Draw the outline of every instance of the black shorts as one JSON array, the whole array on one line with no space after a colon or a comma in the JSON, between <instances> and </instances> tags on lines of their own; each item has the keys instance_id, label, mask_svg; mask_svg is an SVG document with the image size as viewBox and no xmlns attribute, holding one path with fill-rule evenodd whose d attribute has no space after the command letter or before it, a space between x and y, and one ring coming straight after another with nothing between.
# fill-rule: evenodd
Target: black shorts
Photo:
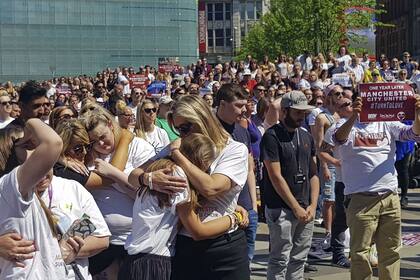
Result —
<instances>
[{"instance_id":1,"label":"black shorts","mask_svg":"<svg viewBox=\"0 0 420 280\"><path fill-rule=\"evenodd\" d=\"M250 280L250 274L246 235L243 230L238 230L230 234L225 234L217 238L213 239L198 241L194 241L192 238L180 235L177 235L175 256L173 261L172 272L172 280Z\"/></svg>"},{"instance_id":2,"label":"black shorts","mask_svg":"<svg viewBox=\"0 0 420 280\"><path fill-rule=\"evenodd\" d=\"M163 256L151 254L140 253L135 255L128 255L124 260L119 272L118 279L121 280L170 280L171 274L171 262L172 258L167 256Z\"/></svg>"},{"instance_id":3,"label":"black shorts","mask_svg":"<svg viewBox=\"0 0 420 280\"><path fill-rule=\"evenodd\" d=\"M128 255L126 250L124 249L124 245L116 245L110 244L108 248L105 250L94 256L89 258L89 271L91 275L95 275L101 272L111 265L114 261L114 260L118 260L123 261L124 258Z\"/></svg>"}]
</instances>

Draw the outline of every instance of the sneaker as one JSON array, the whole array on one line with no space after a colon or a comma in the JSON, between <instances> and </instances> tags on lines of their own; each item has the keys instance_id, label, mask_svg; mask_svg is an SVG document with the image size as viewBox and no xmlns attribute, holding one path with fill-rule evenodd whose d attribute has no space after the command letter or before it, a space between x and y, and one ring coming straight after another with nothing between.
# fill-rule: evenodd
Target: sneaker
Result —
<instances>
[{"instance_id":1,"label":"sneaker","mask_svg":"<svg viewBox=\"0 0 420 280\"><path fill-rule=\"evenodd\" d=\"M304 267L304 271L305 273L312 272L317 272L318 270L315 266L308 264L310 263L305 262Z\"/></svg>"},{"instance_id":2,"label":"sneaker","mask_svg":"<svg viewBox=\"0 0 420 280\"><path fill-rule=\"evenodd\" d=\"M376 246L377 245L373 244L370 249L369 252L369 260L371 267L376 267L378 266L378 262Z\"/></svg>"},{"instance_id":3,"label":"sneaker","mask_svg":"<svg viewBox=\"0 0 420 280\"><path fill-rule=\"evenodd\" d=\"M402 209L406 209L408 206L408 198L406 196L402 196L400 202L400 204Z\"/></svg>"},{"instance_id":4,"label":"sneaker","mask_svg":"<svg viewBox=\"0 0 420 280\"><path fill-rule=\"evenodd\" d=\"M336 258L333 257L332 262L333 265L342 268L350 268L351 264L348 258L344 255L341 256Z\"/></svg>"},{"instance_id":5,"label":"sneaker","mask_svg":"<svg viewBox=\"0 0 420 280\"><path fill-rule=\"evenodd\" d=\"M315 218L314 220L314 224L317 225L321 225L323 221L323 219L319 217L320 218Z\"/></svg>"},{"instance_id":6,"label":"sneaker","mask_svg":"<svg viewBox=\"0 0 420 280\"><path fill-rule=\"evenodd\" d=\"M327 232L324 239L321 244L323 250L329 252L327 251L331 251L331 233Z\"/></svg>"}]
</instances>

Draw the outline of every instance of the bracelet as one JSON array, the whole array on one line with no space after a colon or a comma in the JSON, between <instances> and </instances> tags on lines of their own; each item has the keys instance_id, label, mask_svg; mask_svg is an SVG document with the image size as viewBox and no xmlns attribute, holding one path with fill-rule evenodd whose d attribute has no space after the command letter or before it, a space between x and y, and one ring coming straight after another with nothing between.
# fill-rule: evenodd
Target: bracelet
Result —
<instances>
[{"instance_id":1,"label":"bracelet","mask_svg":"<svg viewBox=\"0 0 420 280\"><path fill-rule=\"evenodd\" d=\"M237 225L236 218L234 214L229 214L228 216L230 219L230 225L229 230L233 230L236 226Z\"/></svg>"},{"instance_id":2,"label":"bracelet","mask_svg":"<svg viewBox=\"0 0 420 280\"><path fill-rule=\"evenodd\" d=\"M237 220L238 225L242 223L243 219L243 217L241 213L239 212L235 212L232 214L234 214Z\"/></svg>"},{"instance_id":3,"label":"bracelet","mask_svg":"<svg viewBox=\"0 0 420 280\"><path fill-rule=\"evenodd\" d=\"M155 189L153 188L152 177L152 172L151 172L149 173L148 174L148 185L150 190L151 190Z\"/></svg>"}]
</instances>

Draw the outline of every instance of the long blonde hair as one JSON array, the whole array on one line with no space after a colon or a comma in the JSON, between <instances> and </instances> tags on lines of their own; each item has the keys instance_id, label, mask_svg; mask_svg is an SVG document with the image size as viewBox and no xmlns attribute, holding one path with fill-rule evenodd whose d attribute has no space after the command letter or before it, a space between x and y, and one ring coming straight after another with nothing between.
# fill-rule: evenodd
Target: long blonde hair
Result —
<instances>
[{"instance_id":1,"label":"long blonde hair","mask_svg":"<svg viewBox=\"0 0 420 280\"><path fill-rule=\"evenodd\" d=\"M80 120L76 119L65 119L60 121L57 126L55 130L61 138L63 142L63 147L61 155L63 158L68 153L68 149L73 142L79 141L83 144L87 145L90 143L88 134L84 126Z\"/></svg>"},{"instance_id":2,"label":"long blonde hair","mask_svg":"<svg viewBox=\"0 0 420 280\"><path fill-rule=\"evenodd\" d=\"M144 110L145 105L153 105L156 109L155 103L148 99L144 99L137 107L136 120L134 132L138 138L139 137L145 139L146 137L146 129L147 129L144 118L144 113L143 108Z\"/></svg>"},{"instance_id":3,"label":"long blonde hair","mask_svg":"<svg viewBox=\"0 0 420 280\"><path fill-rule=\"evenodd\" d=\"M193 133L182 139L180 148L180 152L192 162L196 166L201 170L205 172L207 171L217 155L214 142L208 137L202 134L197 133ZM151 172L167 168L169 168L174 171L176 166L172 160L168 159L160 159L149 165L145 172ZM153 191L146 187L144 187L142 191L148 191L153 195L158 197L159 205L161 208L166 207L170 207L169 195L159 192ZM190 189L190 204L193 211L200 206L197 191L193 184L189 181Z\"/></svg>"},{"instance_id":4,"label":"long blonde hair","mask_svg":"<svg viewBox=\"0 0 420 280\"><path fill-rule=\"evenodd\" d=\"M193 124L194 124L199 128L199 132L213 140L215 144L218 153L222 151L226 147L229 135L223 128L216 116L212 113L211 109L208 105L200 96L191 95L187 95L179 98L174 104L172 108L172 111L168 113L168 120L173 127L173 120L177 117L181 117Z\"/></svg>"}]
</instances>

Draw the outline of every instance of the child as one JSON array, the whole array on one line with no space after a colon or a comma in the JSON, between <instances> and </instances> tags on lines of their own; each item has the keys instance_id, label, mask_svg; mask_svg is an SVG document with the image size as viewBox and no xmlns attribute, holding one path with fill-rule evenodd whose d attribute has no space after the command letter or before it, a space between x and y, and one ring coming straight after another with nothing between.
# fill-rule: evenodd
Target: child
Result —
<instances>
[{"instance_id":1,"label":"child","mask_svg":"<svg viewBox=\"0 0 420 280\"><path fill-rule=\"evenodd\" d=\"M197 196L192 185L181 192L170 195L154 191L151 182L153 178L148 178L149 186L142 186L134 205L133 212L133 233L128 237L125 247L129 255L124 261L119 274L119 279L169 280L171 276L171 258L175 253L175 238L179 230L178 223L179 218L182 224L192 235L193 239L206 239L216 237L239 225L242 221L242 216L238 213L225 216L202 224L199 218L194 211L198 205ZM214 143L210 138L201 134L193 133L183 139L180 150L189 160L202 170L206 171L217 156ZM146 172L152 177L154 171L169 167L173 172L174 176L186 177L185 172L169 159L160 159L149 166Z\"/></svg>"}]
</instances>

